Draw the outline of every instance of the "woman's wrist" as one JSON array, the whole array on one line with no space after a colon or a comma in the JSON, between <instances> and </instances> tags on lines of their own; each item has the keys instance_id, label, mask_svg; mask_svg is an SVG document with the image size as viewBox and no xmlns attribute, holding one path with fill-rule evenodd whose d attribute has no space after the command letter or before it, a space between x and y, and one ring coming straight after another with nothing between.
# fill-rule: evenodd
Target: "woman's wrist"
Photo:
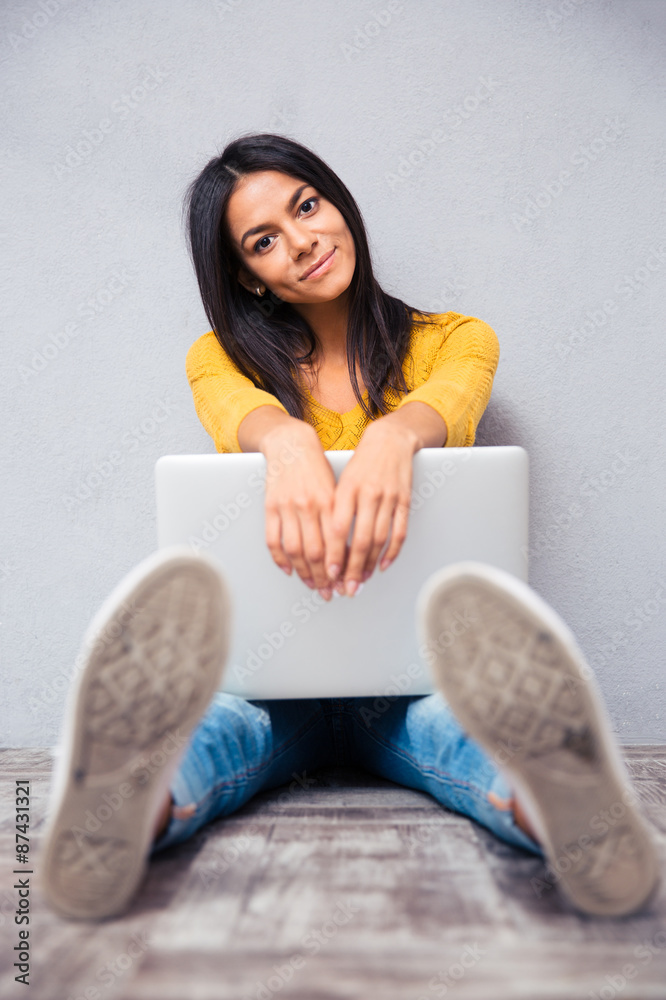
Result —
<instances>
[{"instance_id":1,"label":"woman's wrist","mask_svg":"<svg viewBox=\"0 0 666 1000\"><path fill-rule=\"evenodd\" d=\"M432 447L444 447L448 436L448 429L446 423L436 410L428 404L414 400L389 413L370 424L366 430L374 426L379 427L394 434L398 432L404 435L410 443L414 454L423 448Z\"/></svg>"},{"instance_id":2,"label":"woman's wrist","mask_svg":"<svg viewBox=\"0 0 666 1000\"><path fill-rule=\"evenodd\" d=\"M320 439L312 426L297 418L288 415L285 419L267 429L260 439L258 449L268 461L280 457L284 457L284 453L296 454L301 453L305 448L321 447Z\"/></svg>"},{"instance_id":3,"label":"woman's wrist","mask_svg":"<svg viewBox=\"0 0 666 1000\"><path fill-rule=\"evenodd\" d=\"M417 430L411 423L404 420L399 414L394 412L385 415L372 421L365 429L363 437L367 436L371 438L386 434L390 444L395 444L397 437L405 440L413 455L423 446Z\"/></svg>"},{"instance_id":4,"label":"woman's wrist","mask_svg":"<svg viewBox=\"0 0 666 1000\"><path fill-rule=\"evenodd\" d=\"M307 428L316 438L316 431L303 421L291 416L280 406L269 404L264 404L249 412L240 423L237 434L240 449L244 452L260 452L266 455L266 449L274 446L275 439L284 431L289 439L296 439L303 433L301 428Z\"/></svg>"}]
</instances>

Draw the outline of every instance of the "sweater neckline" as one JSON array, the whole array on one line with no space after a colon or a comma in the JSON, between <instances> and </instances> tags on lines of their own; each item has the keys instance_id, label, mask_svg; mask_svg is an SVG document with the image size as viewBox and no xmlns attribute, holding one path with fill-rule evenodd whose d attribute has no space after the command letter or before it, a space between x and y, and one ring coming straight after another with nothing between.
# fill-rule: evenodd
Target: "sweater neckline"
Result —
<instances>
[{"instance_id":1,"label":"sweater neckline","mask_svg":"<svg viewBox=\"0 0 666 1000\"><path fill-rule=\"evenodd\" d=\"M342 420L344 423L361 409L361 404L357 403L352 409L343 413L329 409L321 404L315 399L306 387L305 392L311 401L314 407L322 413L329 415L337 420ZM363 401L369 402L369 396L367 388L362 395Z\"/></svg>"},{"instance_id":2,"label":"sweater neckline","mask_svg":"<svg viewBox=\"0 0 666 1000\"><path fill-rule=\"evenodd\" d=\"M362 413L361 404L357 403L352 409L343 413L329 409L321 404L313 397L308 388L304 385L305 392L314 407L322 414L333 418L334 422L342 421L344 423L348 423L360 410ZM409 355L412 349L415 333L423 329L413 325L410 335L409 345L406 353L406 357ZM362 395L363 400L369 404L369 394L367 388ZM441 315L437 314L435 318L440 321Z\"/></svg>"}]
</instances>

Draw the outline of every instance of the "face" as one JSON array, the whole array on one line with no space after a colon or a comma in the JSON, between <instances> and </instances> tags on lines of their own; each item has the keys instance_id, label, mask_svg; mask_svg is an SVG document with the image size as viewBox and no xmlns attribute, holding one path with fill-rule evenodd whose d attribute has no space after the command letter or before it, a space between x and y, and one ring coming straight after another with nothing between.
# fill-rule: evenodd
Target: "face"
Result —
<instances>
[{"instance_id":1,"label":"face","mask_svg":"<svg viewBox=\"0 0 666 1000\"><path fill-rule=\"evenodd\" d=\"M290 303L312 303L329 302L344 294L351 283L356 261L355 247L351 233L341 213L312 186L298 179L278 171L263 171L248 174L239 180L228 202L226 217L228 228L241 264L238 279L243 286L253 293L258 285L262 285L279 298ZM323 259L322 265L311 273L312 267Z\"/></svg>"}]
</instances>

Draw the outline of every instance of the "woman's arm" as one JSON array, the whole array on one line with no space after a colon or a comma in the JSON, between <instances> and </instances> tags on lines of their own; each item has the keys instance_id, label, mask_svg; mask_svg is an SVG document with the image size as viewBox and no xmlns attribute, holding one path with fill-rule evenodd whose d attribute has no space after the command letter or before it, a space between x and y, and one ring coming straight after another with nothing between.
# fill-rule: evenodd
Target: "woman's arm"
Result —
<instances>
[{"instance_id":1,"label":"woman's arm","mask_svg":"<svg viewBox=\"0 0 666 1000\"><path fill-rule=\"evenodd\" d=\"M284 409L273 404L266 404L254 408L242 419L237 431L237 438L240 448L244 452L261 452L265 455L266 444L268 435L274 430L304 423L289 415Z\"/></svg>"},{"instance_id":2,"label":"woman's arm","mask_svg":"<svg viewBox=\"0 0 666 1000\"><path fill-rule=\"evenodd\" d=\"M324 532L328 531L335 488L335 478L316 431L309 423L291 416L275 396L257 388L240 371L223 350L212 332L198 339L187 354L186 368L198 416L215 443L218 452L262 452L266 459L266 542L275 563L290 575L293 568L308 586L319 588L325 598L330 601L331 589L325 566L325 547Z\"/></svg>"},{"instance_id":3,"label":"woman's arm","mask_svg":"<svg viewBox=\"0 0 666 1000\"><path fill-rule=\"evenodd\" d=\"M477 425L487 404L499 358L499 343L492 328L476 318L449 313L433 358L417 358L417 382L419 368L427 372L421 385L404 397L393 411L369 423L353 456L343 471L337 485L332 523L338 527L328 546L328 561L339 567L343 557L343 541L355 514L356 524L348 558L343 569L344 582L351 594L373 573L380 554L390 536L390 540L381 560L380 569L385 570L397 556L406 538L411 496L413 455L422 447L473 445Z\"/></svg>"},{"instance_id":4,"label":"woman's arm","mask_svg":"<svg viewBox=\"0 0 666 1000\"><path fill-rule=\"evenodd\" d=\"M433 406L417 400L410 400L405 405L381 418L382 422L390 418L384 427L400 428L413 435L414 445L414 453L422 448L439 447L445 446L448 435L448 429L445 421Z\"/></svg>"},{"instance_id":5,"label":"woman's arm","mask_svg":"<svg viewBox=\"0 0 666 1000\"><path fill-rule=\"evenodd\" d=\"M273 395L256 387L238 368L223 349L212 331L200 337L190 348L186 358L186 373L193 395L195 409L202 424L215 443L216 450L222 453L260 450L256 441L245 439L245 448L241 443L238 436L240 426L248 415L259 408L265 411L261 423L256 425L263 427L266 421L273 422L279 419L277 412L282 413L282 419L293 420L281 402ZM270 415L265 414L270 407Z\"/></svg>"},{"instance_id":6,"label":"woman's arm","mask_svg":"<svg viewBox=\"0 0 666 1000\"><path fill-rule=\"evenodd\" d=\"M478 424L489 401L494 377L499 362L499 342L494 330L486 323L476 318L453 313L446 313L447 320L426 381L403 398L395 409L383 419L401 417L400 423L413 428L430 442L419 447L434 447L442 445L456 447L473 445ZM437 413L446 427L446 433L442 442L437 441L439 424L434 419L430 422L411 404L416 401L426 404Z\"/></svg>"}]
</instances>

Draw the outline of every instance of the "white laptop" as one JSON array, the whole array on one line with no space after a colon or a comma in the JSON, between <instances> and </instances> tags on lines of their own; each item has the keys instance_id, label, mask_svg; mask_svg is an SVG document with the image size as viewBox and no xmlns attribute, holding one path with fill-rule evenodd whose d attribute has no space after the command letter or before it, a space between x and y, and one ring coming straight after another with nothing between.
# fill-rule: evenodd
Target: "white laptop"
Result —
<instances>
[{"instance_id":1,"label":"white laptop","mask_svg":"<svg viewBox=\"0 0 666 1000\"><path fill-rule=\"evenodd\" d=\"M294 571L289 578L273 561L265 542L265 457L260 453L247 453L163 456L155 463L158 547L188 543L193 551L210 553L220 564L230 588L234 612L230 652L221 689L247 699L380 696L434 692L428 661L421 655L415 612L416 596L427 577L445 565L468 559L490 563L527 582L528 522L528 455L518 446L421 449L413 458L412 501L406 539L396 561L383 573L378 568L352 598L334 593L329 603L304 584ZM354 451L326 451L337 481Z\"/></svg>"}]
</instances>

